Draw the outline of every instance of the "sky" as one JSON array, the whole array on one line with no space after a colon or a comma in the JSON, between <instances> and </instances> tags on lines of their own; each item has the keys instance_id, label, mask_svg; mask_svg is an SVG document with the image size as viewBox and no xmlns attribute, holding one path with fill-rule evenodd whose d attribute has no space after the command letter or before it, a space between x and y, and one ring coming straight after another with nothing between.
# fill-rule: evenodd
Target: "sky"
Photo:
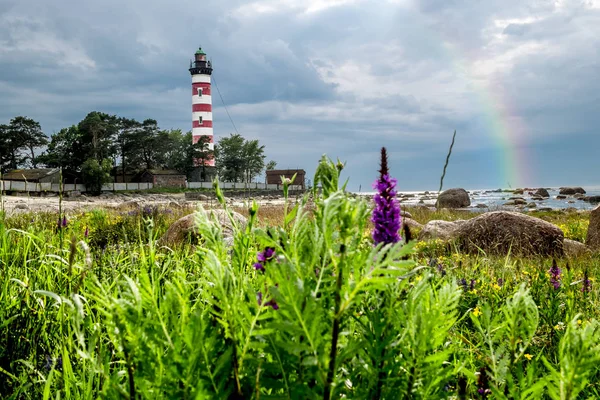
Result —
<instances>
[{"instance_id":1,"label":"sky","mask_svg":"<svg viewBox=\"0 0 600 400\"><path fill-rule=\"evenodd\" d=\"M213 63L213 77L224 100L213 94L214 131L217 139L236 132L225 110L224 103L240 135L264 143L268 160L276 160L279 168L303 168L311 178L322 154L347 162L343 174L352 190L370 191L377 174L381 146L388 149L390 170L402 191L437 189L453 132L457 132L443 187L485 188L578 185L600 187L600 0L140 0L0 0L0 124L22 114L39 121L47 135L80 121L90 111L100 111L140 120L154 118L161 128L191 130L191 100L189 60L200 45Z\"/></svg>"}]
</instances>

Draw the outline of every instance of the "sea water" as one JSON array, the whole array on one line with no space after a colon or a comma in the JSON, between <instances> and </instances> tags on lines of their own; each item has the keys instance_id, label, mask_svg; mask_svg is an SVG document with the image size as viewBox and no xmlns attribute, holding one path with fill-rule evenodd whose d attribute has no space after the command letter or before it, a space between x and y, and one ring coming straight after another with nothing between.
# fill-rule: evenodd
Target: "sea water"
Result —
<instances>
[{"instance_id":1,"label":"sea water","mask_svg":"<svg viewBox=\"0 0 600 400\"><path fill-rule=\"evenodd\" d=\"M536 204L536 209L543 208L561 209L574 208L580 210L590 210L595 208L599 204L594 204L569 196L565 199L559 199L555 198L559 195L559 188L547 188L551 198L538 201L532 199L533 196L529 194L529 191L525 191L523 195L514 194L510 192L498 192L493 189L483 189L467 190L471 200L471 209L483 211L490 210L515 209L515 207L503 205L512 197L521 197L525 199L528 204L532 202ZM423 191L409 191L407 192L399 192L399 198L403 195L414 195L414 197L402 199L401 204L411 206L422 205L431 206L435 206L437 195L437 191L429 191L428 195ZM600 187L583 187L586 192L585 196L600 196ZM362 192L356 194L367 195L374 195L376 192ZM476 206L483 205L479 208Z\"/></svg>"}]
</instances>

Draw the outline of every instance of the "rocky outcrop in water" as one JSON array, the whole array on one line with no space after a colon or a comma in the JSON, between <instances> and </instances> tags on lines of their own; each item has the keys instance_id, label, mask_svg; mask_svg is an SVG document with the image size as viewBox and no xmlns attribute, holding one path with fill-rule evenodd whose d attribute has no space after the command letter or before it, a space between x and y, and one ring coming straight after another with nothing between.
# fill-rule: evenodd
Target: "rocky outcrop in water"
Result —
<instances>
[{"instance_id":1,"label":"rocky outcrop in water","mask_svg":"<svg viewBox=\"0 0 600 400\"><path fill-rule=\"evenodd\" d=\"M534 192L534 196L545 198L549 198L550 196L549 191L544 188L539 188Z\"/></svg>"},{"instance_id":2,"label":"rocky outcrop in water","mask_svg":"<svg viewBox=\"0 0 600 400\"><path fill-rule=\"evenodd\" d=\"M583 199L583 200L592 204L596 204L600 203L600 196L588 196Z\"/></svg>"},{"instance_id":3,"label":"rocky outcrop in water","mask_svg":"<svg viewBox=\"0 0 600 400\"><path fill-rule=\"evenodd\" d=\"M579 187L561 187L559 190L559 194L562 195L569 195L582 194L586 194L586 192L583 188Z\"/></svg>"},{"instance_id":4,"label":"rocky outcrop in water","mask_svg":"<svg viewBox=\"0 0 600 400\"><path fill-rule=\"evenodd\" d=\"M438 198L437 203L437 208L462 208L469 207L471 203L469 195L465 189L459 188L452 188L454 189L449 189L441 193Z\"/></svg>"}]
</instances>

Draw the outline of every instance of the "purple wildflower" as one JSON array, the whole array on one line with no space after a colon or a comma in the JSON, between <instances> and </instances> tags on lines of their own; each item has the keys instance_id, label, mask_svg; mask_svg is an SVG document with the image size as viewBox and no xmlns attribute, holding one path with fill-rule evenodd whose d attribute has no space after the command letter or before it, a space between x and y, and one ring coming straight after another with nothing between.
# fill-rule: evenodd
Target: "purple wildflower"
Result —
<instances>
[{"instance_id":1,"label":"purple wildflower","mask_svg":"<svg viewBox=\"0 0 600 400\"><path fill-rule=\"evenodd\" d=\"M497 282L498 286L502 287L504 283L504 280L502 278L498 278Z\"/></svg>"},{"instance_id":2,"label":"purple wildflower","mask_svg":"<svg viewBox=\"0 0 600 400\"><path fill-rule=\"evenodd\" d=\"M257 254L257 257L258 261L262 262L266 262L271 259L274 255L275 251L275 249L270 247L266 247L264 251Z\"/></svg>"},{"instance_id":3,"label":"purple wildflower","mask_svg":"<svg viewBox=\"0 0 600 400\"><path fill-rule=\"evenodd\" d=\"M551 268L549 271L551 277L550 278L550 282L553 286L555 290L559 289L561 285L561 275L562 271L561 270L557 265L555 259Z\"/></svg>"},{"instance_id":4,"label":"purple wildflower","mask_svg":"<svg viewBox=\"0 0 600 400\"><path fill-rule=\"evenodd\" d=\"M463 290L466 291L468 290L468 287L467 282L465 278L461 278L458 283L461 287L462 285Z\"/></svg>"},{"instance_id":5,"label":"purple wildflower","mask_svg":"<svg viewBox=\"0 0 600 400\"><path fill-rule=\"evenodd\" d=\"M89 234L89 227L88 229L87 225L84 233L84 237L87 238L88 238Z\"/></svg>"},{"instance_id":6,"label":"purple wildflower","mask_svg":"<svg viewBox=\"0 0 600 400\"><path fill-rule=\"evenodd\" d=\"M67 215L63 216L62 223L62 227L67 227L68 223L66 216Z\"/></svg>"},{"instance_id":7,"label":"purple wildflower","mask_svg":"<svg viewBox=\"0 0 600 400\"><path fill-rule=\"evenodd\" d=\"M390 177L387 164L387 154L384 146L381 150L381 163L380 176L373 186L378 191L374 198L375 206L371 219L374 224L372 235L375 245L382 243L386 244L399 242L401 239L399 232L401 225L400 205L396 197L396 193L395 188L397 184L397 180Z\"/></svg>"},{"instance_id":8,"label":"purple wildflower","mask_svg":"<svg viewBox=\"0 0 600 400\"><path fill-rule=\"evenodd\" d=\"M475 279L471 279L470 281L469 288L470 290L474 290L476 285L476 281Z\"/></svg>"},{"instance_id":9,"label":"purple wildflower","mask_svg":"<svg viewBox=\"0 0 600 400\"><path fill-rule=\"evenodd\" d=\"M274 310L278 310L279 308L278 304L277 303L274 299L272 299L265 303L264 302L264 306L267 307L271 306ZM258 292L257 295L257 301L259 305L262 305L263 299L263 297L262 292Z\"/></svg>"},{"instance_id":10,"label":"purple wildflower","mask_svg":"<svg viewBox=\"0 0 600 400\"><path fill-rule=\"evenodd\" d=\"M588 272L586 269L584 272L584 277L582 282L583 284L582 288L582 292L585 293L590 292L592 288L591 280L589 279Z\"/></svg>"},{"instance_id":11,"label":"purple wildflower","mask_svg":"<svg viewBox=\"0 0 600 400\"><path fill-rule=\"evenodd\" d=\"M275 253L275 249L270 247L266 247L264 251L260 252L257 253L257 258L258 262L257 262L253 265L256 270L265 271L264 264L273 259Z\"/></svg>"}]
</instances>

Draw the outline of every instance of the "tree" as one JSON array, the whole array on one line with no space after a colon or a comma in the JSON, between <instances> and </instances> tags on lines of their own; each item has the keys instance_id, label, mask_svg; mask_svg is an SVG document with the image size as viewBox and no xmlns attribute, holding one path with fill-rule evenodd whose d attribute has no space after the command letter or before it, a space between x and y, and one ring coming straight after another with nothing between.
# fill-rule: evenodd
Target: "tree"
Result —
<instances>
[{"instance_id":1,"label":"tree","mask_svg":"<svg viewBox=\"0 0 600 400\"><path fill-rule=\"evenodd\" d=\"M9 169L11 156L11 152L9 138L8 129L8 125L0 124L0 172L4 172Z\"/></svg>"},{"instance_id":2,"label":"tree","mask_svg":"<svg viewBox=\"0 0 600 400\"><path fill-rule=\"evenodd\" d=\"M27 149L29 155L27 156L29 163L33 168L37 168L37 159L35 151L37 149L48 144L48 138L42 131L39 123L30 118L19 116L12 119L9 126L9 134L13 141L14 151L18 152Z\"/></svg>"},{"instance_id":3,"label":"tree","mask_svg":"<svg viewBox=\"0 0 600 400\"><path fill-rule=\"evenodd\" d=\"M192 144L190 147L190 157L192 161L193 165L202 167L201 180L204 181L207 179L206 171L206 167L209 162L214 159L214 150L210 149L209 144L210 146L211 138L208 136L200 136L197 142Z\"/></svg>"},{"instance_id":4,"label":"tree","mask_svg":"<svg viewBox=\"0 0 600 400\"><path fill-rule=\"evenodd\" d=\"M188 174L194 168L193 159L191 154L192 138L192 132L190 131L184 134L181 130L165 130L160 132L160 141L163 145L164 149L162 155L162 166L167 169L173 169Z\"/></svg>"},{"instance_id":5,"label":"tree","mask_svg":"<svg viewBox=\"0 0 600 400\"><path fill-rule=\"evenodd\" d=\"M265 166L264 160L266 156L264 154L264 145L259 144L258 140L245 141L243 148L244 160L244 174L246 182L250 182L257 176L261 173Z\"/></svg>"},{"instance_id":6,"label":"tree","mask_svg":"<svg viewBox=\"0 0 600 400\"><path fill-rule=\"evenodd\" d=\"M95 158L100 164L105 159L115 159L117 154L116 136L119 131L119 120L116 116L94 111L88 114L77 126L83 142L85 161L89 158Z\"/></svg>"},{"instance_id":7,"label":"tree","mask_svg":"<svg viewBox=\"0 0 600 400\"><path fill-rule=\"evenodd\" d=\"M112 163L110 159L105 159L100 162L94 158L90 158L84 162L81 169L83 179L86 185L86 189L93 194L100 194L103 186L111 181L111 177L110 172L112 168Z\"/></svg>"},{"instance_id":8,"label":"tree","mask_svg":"<svg viewBox=\"0 0 600 400\"><path fill-rule=\"evenodd\" d=\"M38 158L38 161L49 167L57 168L61 168L74 174L79 172L86 159L86 148L84 138L76 124L68 128L64 128L52 136L46 152Z\"/></svg>"},{"instance_id":9,"label":"tree","mask_svg":"<svg viewBox=\"0 0 600 400\"><path fill-rule=\"evenodd\" d=\"M225 137L220 139L215 149L215 153L217 170L221 179L227 182L239 182L243 176L243 147L245 140L240 134L232 134L228 137Z\"/></svg>"},{"instance_id":10,"label":"tree","mask_svg":"<svg viewBox=\"0 0 600 400\"><path fill-rule=\"evenodd\" d=\"M268 170L274 170L276 168L277 164L277 162L273 160L271 160L266 164L265 169Z\"/></svg>"},{"instance_id":11,"label":"tree","mask_svg":"<svg viewBox=\"0 0 600 400\"><path fill-rule=\"evenodd\" d=\"M215 155L217 167L220 176L224 181L235 182L249 182L261 172L264 168L264 147L259 144L258 140L247 141L240 134L231 134L229 137L221 138L218 143L215 149Z\"/></svg>"}]
</instances>

